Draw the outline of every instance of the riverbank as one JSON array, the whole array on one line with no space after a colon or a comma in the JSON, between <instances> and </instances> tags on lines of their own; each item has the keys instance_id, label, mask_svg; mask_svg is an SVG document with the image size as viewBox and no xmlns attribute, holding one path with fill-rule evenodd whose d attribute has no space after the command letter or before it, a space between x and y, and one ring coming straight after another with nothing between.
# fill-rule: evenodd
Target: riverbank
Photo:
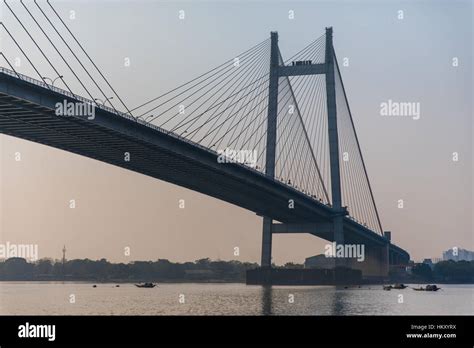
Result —
<instances>
[{"instance_id":1,"label":"riverbank","mask_svg":"<svg viewBox=\"0 0 474 348\"><path fill-rule=\"evenodd\" d=\"M195 283L200 284L246 284L246 279L236 279L151 279L147 278L139 279L106 279L84 278L65 278L40 277L36 278L22 278L0 279L0 283L3 282L70 282L91 283L95 283L99 284L103 283L124 284L130 284L150 282L162 284L191 284ZM375 285L400 283L407 284L417 284L421 285L432 284L459 285L473 285L474 282L457 282L438 280L406 279L406 278L402 281L399 279L393 279L377 281L363 279L359 282L341 282L337 285ZM332 285L327 283L325 284L312 284L315 285ZM282 285L298 285L296 284L279 284ZM311 285L309 284L300 284L303 285Z\"/></svg>"}]
</instances>

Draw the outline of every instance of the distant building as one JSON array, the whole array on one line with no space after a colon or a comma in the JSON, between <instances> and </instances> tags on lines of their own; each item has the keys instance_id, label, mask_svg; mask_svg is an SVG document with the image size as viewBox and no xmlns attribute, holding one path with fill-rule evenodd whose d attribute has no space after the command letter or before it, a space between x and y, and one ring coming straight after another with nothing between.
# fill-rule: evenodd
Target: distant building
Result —
<instances>
[{"instance_id":1,"label":"distant building","mask_svg":"<svg viewBox=\"0 0 474 348\"><path fill-rule=\"evenodd\" d=\"M453 247L453 248L447 250L447 251L443 252L443 261L451 260L458 261L464 260L465 261L473 261L474 259L474 252L464 249L462 249L458 247Z\"/></svg>"},{"instance_id":2,"label":"distant building","mask_svg":"<svg viewBox=\"0 0 474 348\"><path fill-rule=\"evenodd\" d=\"M319 254L319 255L312 256L305 259L304 268L308 268L331 269L335 267L335 259L330 257L325 257L327 256L323 254Z\"/></svg>"}]
</instances>

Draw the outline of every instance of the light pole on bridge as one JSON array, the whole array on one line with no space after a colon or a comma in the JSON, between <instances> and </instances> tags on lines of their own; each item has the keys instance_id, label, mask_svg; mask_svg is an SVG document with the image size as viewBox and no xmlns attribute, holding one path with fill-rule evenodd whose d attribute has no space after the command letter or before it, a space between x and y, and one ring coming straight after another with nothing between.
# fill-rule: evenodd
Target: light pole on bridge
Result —
<instances>
[{"instance_id":1,"label":"light pole on bridge","mask_svg":"<svg viewBox=\"0 0 474 348\"><path fill-rule=\"evenodd\" d=\"M101 104L105 106L105 103L108 101L112 100L114 97L112 96L107 98L103 101L103 100L98 98L94 98L94 100L97 104L97 102L101 102Z\"/></svg>"},{"instance_id":2,"label":"light pole on bridge","mask_svg":"<svg viewBox=\"0 0 474 348\"><path fill-rule=\"evenodd\" d=\"M45 76L42 77L43 80L47 80L51 81L51 85L54 86L55 81L59 79L62 79L63 77L63 75L61 75L53 79L50 78Z\"/></svg>"}]
</instances>

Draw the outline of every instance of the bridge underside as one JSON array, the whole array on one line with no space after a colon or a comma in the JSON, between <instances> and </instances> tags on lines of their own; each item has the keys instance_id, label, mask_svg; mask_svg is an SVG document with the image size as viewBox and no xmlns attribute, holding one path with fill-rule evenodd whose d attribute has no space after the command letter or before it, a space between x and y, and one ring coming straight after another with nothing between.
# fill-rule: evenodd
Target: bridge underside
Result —
<instances>
[{"instance_id":1,"label":"bridge underside","mask_svg":"<svg viewBox=\"0 0 474 348\"><path fill-rule=\"evenodd\" d=\"M225 201L283 223L327 223L331 221L332 213L331 208L288 186L269 178L255 170L238 164L221 164L217 162L217 153L186 141L174 135L102 109L96 108L95 120L77 117L63 117L55 115L55 103L65 101L76 102L76 100L64 95L5 74L0 74L0 133L11 135L71 152L134 171L190 189ZM386 239L352 220L344 218L345 243L360 243L378 248L387 244ZM404 250L390 243L390 259L392 263L407 263L410 257ZM310 233L329 241L333 241L333 232L321 230ZM294 209L289 209L288 203L290 199L294 200ZM130 161L125 161L125 153L130 153Z\"/></svg>"}]
</instances>

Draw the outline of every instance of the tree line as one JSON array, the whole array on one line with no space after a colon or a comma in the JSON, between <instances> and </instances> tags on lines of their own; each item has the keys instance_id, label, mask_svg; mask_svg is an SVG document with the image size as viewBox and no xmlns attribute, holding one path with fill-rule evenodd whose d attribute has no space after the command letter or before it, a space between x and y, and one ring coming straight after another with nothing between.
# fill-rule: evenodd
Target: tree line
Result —
<instances>
[{"instance_id":1,"label":"tree line","mask_svg":"<svg viewBox=\"0 0 474 348\"><path fill-rule=\"evenodd\" d=\"M135 261L128 263L112 263L104 259L97 260L83 259L68 260L64 264L59 260L54 260L47 258L41 259L35 262L27 262L24 258L13 257L0 262L0 280L83 280L106 281L232 281L240 282L245 280L246 270L258 267L258 264L254 263L235 261L213 261L207 258L198 260L194 262L175 263L165 259L159 259L155 261Z\"/></svg>"},{"instance_id":2,"label":"tree line","mask_svg":"<svg viewBox=\"0 0 474 348\"><path fill-rule=\"evenodd\" d=\"M112 263L104 259L97 260L83 259L68 260L64 264L59 260L44 258L34 262L29 262L22 258L15 257L0 261L0 280L73 280L96 281L165 281L175 282L186 281L207 282L245 282L246 271L260 266L256 263L244 262L233 260L229 261L213 260L206 258L200 259L193 262L175 263L165 259L159 259L155 261L135 261L128 263ZM412 269L414 280L420 279L428 281L459 283L474 283L474 261L454 261L450 260L437 262L432 269L428 264L415 264ZM297 269L305 268L302 264L293 263L289 262L282 266L272 265L276 268Z\"/></svg>"},{"instance_id":3,"label":"tree line","mask_svg":"<svg viewBox=\"0 0 474 348\"><path fill-rule=\"evenodd\" d=\"M474 261L457 261L450 260L446 261L441 261L434 264L433 268L426 264L425 263L415 264L412 269L412 273L416 276L427 281L437 281L451 283L474 283Z\"/></svg>"}]
</instances>

